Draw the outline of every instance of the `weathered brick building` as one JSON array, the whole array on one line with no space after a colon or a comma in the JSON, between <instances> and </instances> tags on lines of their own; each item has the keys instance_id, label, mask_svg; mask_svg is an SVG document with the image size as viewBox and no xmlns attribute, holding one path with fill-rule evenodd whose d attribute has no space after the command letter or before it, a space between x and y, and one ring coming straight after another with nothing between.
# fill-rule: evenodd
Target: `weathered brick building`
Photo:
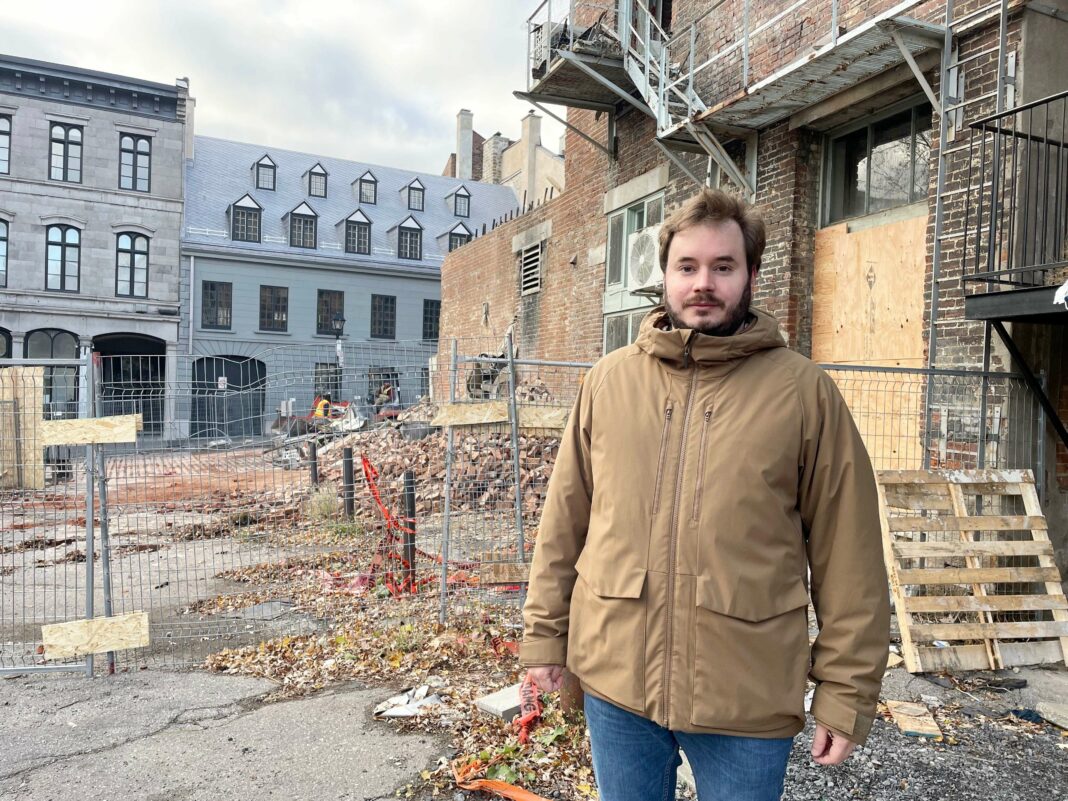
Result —
<instances>
[{"instance_id":1,"label":"weathered brick building","mask_svg":"<svg viewBox=\"0 0 1068 801\"><path fill-rule=\"evenodd\" d=\"M925 389L904 402L903 373L885 372L898 397L886 401L899 417L925 421L920 463L1034 467L1059 544L1062 569L1068 567L1068 537L1064 537L1068 456L1057 417L1068 417L1068 363L1064 348L1065 308L1052 305L1054 291L1065 278L1066 207L1062 97L1027 106L1064 90L1068 3L823 0L786 4L760 0L645 2L633 0L575 0L548 20L545 7L531 21L527 84L515 95L538 106L567 106L566 191L545 205L529 206L447 259L442 270L442 341L480 336L493 341L512 324L523 357L589 361L634 339L641 316L656 300L655 227L703 182L718 183L750 196L766 216L769 237L755 302L778 317L792 347L822 363L913 370ZM948 368L967 372L959 381L976 381L971 423L959 424L932 387ZM1028 410L1039 410L1043 394L1060 408L1025 413L982 375L984 369L1036 376L1027 386ZM990 423L993 407L1006 418Z\"/></svg>"}]
</instances>

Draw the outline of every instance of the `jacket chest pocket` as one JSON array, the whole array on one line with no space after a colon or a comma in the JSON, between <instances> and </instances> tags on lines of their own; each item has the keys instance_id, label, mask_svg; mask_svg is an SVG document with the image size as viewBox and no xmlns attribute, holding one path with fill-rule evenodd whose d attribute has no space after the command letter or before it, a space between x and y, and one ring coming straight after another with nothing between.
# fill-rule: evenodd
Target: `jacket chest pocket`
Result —
<instances>
[{"instance_id":1,"label":"jacket chest pocket","mask_svg":"<svg viewBox=\"0 0 1068 801\"><path fill-rule=\"evenodd\" d=\"M700 520L701 502L704 491L705 458L708 445L708 432L713 413L713 409L710 405L703 413L700 432L695 488L690 520L694 522Z\"/></svg>"},{"instance_id":2,"label":"jacket chest pocket","mask_svg":"<svg viewBox=\"0 0 1068 801\"><path fill-rule=\"evenodd\" d=\"M808 619L807 614L808 594L800 578L770 594L767 588L736 586L727 592L708 577L697 577L696 593L692 724L726 730L758 732L779 729L804 720L803 701L809 667Z\"/></svg>"},{"instance_id":3,"label":"jacket chest pocket","mask_svg":"<svg viewBox=\"0 0 1068 801\"><path fill-rule=\"evenodd\" d=\"M588 549L583 551L576 565L578 575L571 598L567 656L567 667L584 682L600 694L633 709L643 709L645 700L645 653L647 606L646 571L643 567L608 564Z\"/></svg>"},{"instance_id":4,"label":"jacket chest pocket","mask_svg":"<svg viewBox=\"0 0 1068 801\"><path fill-rule=\"evenodd\" d=\"M671 431L672 420L674 413L674 400L668 400L664 408L662 430L658 456L652 507L652 514L657 514L660 509L664 475L666 467L667 452Z\"/></svg>"}]
</instances>

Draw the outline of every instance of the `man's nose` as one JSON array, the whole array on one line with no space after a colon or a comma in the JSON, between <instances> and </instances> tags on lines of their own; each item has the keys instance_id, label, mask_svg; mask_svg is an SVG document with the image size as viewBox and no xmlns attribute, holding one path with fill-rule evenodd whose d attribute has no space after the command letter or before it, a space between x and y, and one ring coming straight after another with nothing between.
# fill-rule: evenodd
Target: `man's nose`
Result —
<instances>
[{"instance_id":1,"label":"man's nose","mask_svg":"<svg viewBox=\"0 0 1068 801\"><path fill-rule=\"evenodd\" d=\"M705 268L699 268L696 272L692 286L693 291L712 291L715 287L715 278L712 270Z\"/></svg>"}]
</instances>

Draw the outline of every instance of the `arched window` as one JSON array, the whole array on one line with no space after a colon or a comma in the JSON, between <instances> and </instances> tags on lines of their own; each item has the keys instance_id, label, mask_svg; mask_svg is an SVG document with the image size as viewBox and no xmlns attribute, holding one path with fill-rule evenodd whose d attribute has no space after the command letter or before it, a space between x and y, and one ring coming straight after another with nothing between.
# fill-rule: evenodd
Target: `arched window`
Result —
<instances>
[{"instance_id":1,"label":"arched window","mask_svg":"<svg viewBox=\"0 0 1068 801\"><path fill-rule=\"evenodd\" d=\"M12 338L10 332L6 329L0 328L0 358L5 359L13 358L12 349Z\"/></svg>"},{"instance_id":2,"label":"arched window","mask_svg":"<svg viewBox=\"0 0 1068 801\"><path fill-rule=\"evenodd\" d=\"M46 289L58 291L79 292L80 263L80 232L77 228L67 225L52 225L47 228L47 254Z\"/></svg>"},{"instance_id":3,"label":"arched window","mask_svg":"<svg viewBox=\"0 0 1068 801\"><path fill-rule=\"evenodd\" d=\"M46 418L50 419L78 417L78 371L76 367L62 367L50 366L45 369L44 389ZM38 329L27 334L24 343L24 357L30 359L42 358L74 359L78 357L78 338L70 332L58 329Z\"/></svg>"},{"instance_id":4,"label":"arched window","mask_svg":"<svg viewBox=\"0 0 1068 801\"><path fill-rule=\"evenodd\" d=\"M151 140L147 137L128 134L121 134L120 139L120 164L119 187L123 189L145 192L150 191Z\"/></svg>"},{"instance_id":5,"label":"arched window","mask_svg":"<svg viewBox=\"0 0 1068 801\"><path fill-rule=\"evenodd\" d=\"M0 219L0 287L7 287L7 264L8 242L8 222Z\"/></svg>"},{"instance_id":6,"label":"arched window","mask_svg":"<svg viewBox=\"0 0 1068 801\"><path fill-rule=\"evenodd\" d=\"M120 233L117 237L116 262L116 295L128 297L147 297L149 244L147 237L134 233Z\"/></svg>"}]
</instances>

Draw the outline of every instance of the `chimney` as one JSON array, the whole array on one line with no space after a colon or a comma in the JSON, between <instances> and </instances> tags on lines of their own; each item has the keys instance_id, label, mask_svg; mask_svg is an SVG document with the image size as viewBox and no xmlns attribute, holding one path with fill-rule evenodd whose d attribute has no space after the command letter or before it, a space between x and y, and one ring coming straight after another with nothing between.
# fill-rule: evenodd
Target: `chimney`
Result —
<instances>
[{"instance_id":1,"label":"chimney","mask_svg":"<svg viewBox=\"0 0 1068 801\"><path fill-rule=\"evenodd\" d=\"M524 187L527 198L537 198L537 150L541 143L541 117L532 110L522 119L522 132L521 137L524 159Z\"/></svg>"},{"instance_id":2,"label":"chimney","mask_svg":"<svg viewBox=\"0 0 1068 801\"><path fill-rule=\"evenodd\" d=\"M466 109L461 109L457 115L456 169L456 177L461 180L468 180L472 179L473 117L472 112Z\"/></svg>"}]
</instances>

